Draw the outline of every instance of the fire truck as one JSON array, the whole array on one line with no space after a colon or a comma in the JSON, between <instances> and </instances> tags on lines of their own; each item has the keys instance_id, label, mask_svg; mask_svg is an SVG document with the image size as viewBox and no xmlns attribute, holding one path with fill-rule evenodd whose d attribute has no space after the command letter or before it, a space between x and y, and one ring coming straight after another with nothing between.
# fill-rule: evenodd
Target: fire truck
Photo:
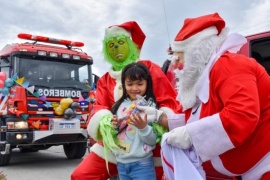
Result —
<instances>
[{"instance_id":1,"label":"fire truck","mask_svg":"<svg viewBox=\"0 0 270 180\"><path fill-rule=\"evenodd\" d=\"M0 166L9 165L12 154L12 149L17 148L22 152L34 152L47 149L53 146L63 145L63 150L68 159L82 158L87 150L87 143L89 138L87 134L87 119L91 110L93 102L92 90L93 80L93 76L91 68L93 61L92 57L83 52L80 48L84 46L84 43L67 40L21 33L18 38L23 39L24 43L7 44L0 52Z\"/></svg>"}]
</instances>

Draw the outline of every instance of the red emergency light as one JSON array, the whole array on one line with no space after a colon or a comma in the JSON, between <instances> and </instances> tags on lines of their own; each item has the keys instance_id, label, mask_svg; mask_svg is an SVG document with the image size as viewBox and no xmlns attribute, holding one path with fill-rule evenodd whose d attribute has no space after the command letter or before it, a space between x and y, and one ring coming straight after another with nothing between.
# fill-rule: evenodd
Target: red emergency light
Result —
<instances>
[{"instance_id":1,"label":"red emergency light","mask_svg":"<svg viewBox=\"0 0 270 180\"><path fill-rule=\"evenodd\" d=\"M58 39L42 36L33 35L29 34L22 33L18 34L18 38L23 39L38 41L50 43L59 44L69 46L83 47L84 45L84 43L82 42L75 42L68 40Z\"/></svg>"}]
</instances>

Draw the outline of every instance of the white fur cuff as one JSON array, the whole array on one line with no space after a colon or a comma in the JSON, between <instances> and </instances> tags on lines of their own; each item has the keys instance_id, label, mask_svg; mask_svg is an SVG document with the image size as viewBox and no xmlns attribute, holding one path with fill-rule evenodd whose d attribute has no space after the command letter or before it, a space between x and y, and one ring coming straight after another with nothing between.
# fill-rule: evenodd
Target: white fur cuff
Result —
<instances>
[{"instance_id":1,"label":"white fur cuff","mask_svg":"<svg viewBox=\"0 0 270 180\"><path fill-rule=\"evenodd\" d=\"M97 137L99 128L99 124L102 118L106 115L112 115L112 114L109 110L105 109L104 110L100 110L94 114L90 120L89 125L88 123L87 129L89 136L93 138L96 142L97 141Z\"/></svg>"}]
</instances>

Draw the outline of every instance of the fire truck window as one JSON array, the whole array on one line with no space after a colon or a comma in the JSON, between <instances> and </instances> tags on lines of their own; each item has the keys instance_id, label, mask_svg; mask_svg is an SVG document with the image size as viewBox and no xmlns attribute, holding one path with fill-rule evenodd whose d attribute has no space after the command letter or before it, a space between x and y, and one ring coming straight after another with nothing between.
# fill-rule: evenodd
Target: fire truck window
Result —
<instances>
[{"instance_id":1,"label":"fire truck window","mask_svg":"<svg viewBox=\"0 0 270 180\"><path fill-rule=\"evenodd\" d=\"M0 68L1 72L3 72L9 77L10 68L8 67L3 67L1 69Z\"/></svg>"}]
</instances>

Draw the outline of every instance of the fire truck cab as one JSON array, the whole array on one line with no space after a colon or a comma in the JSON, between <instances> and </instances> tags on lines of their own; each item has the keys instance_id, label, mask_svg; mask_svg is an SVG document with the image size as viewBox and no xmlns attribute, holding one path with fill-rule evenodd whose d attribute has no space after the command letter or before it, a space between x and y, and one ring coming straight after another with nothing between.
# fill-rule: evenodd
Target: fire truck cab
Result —
<instances>
[{"instance_id":1,"label":"fire truck cab","mask_svg":"<svg viewBox=\"0 0 270 180\"><path fill-rule=\"evenodd\" d=\"M21 152L33 152L50 148L52 146L62 145L67 158L71 159L83 157L86 151L88 138L87 131L87 119L92 107L93 99L89 98L92 92L93 76L91 68L93 61L92 57L88 55L79 48L85 45L81 42L75 42L67 40L53 38L22 33L17 36L30 42L11 44L6 45L0 52L0 166L9 165L13 148L19 148Z\"/></svg>"}]
</instances>

